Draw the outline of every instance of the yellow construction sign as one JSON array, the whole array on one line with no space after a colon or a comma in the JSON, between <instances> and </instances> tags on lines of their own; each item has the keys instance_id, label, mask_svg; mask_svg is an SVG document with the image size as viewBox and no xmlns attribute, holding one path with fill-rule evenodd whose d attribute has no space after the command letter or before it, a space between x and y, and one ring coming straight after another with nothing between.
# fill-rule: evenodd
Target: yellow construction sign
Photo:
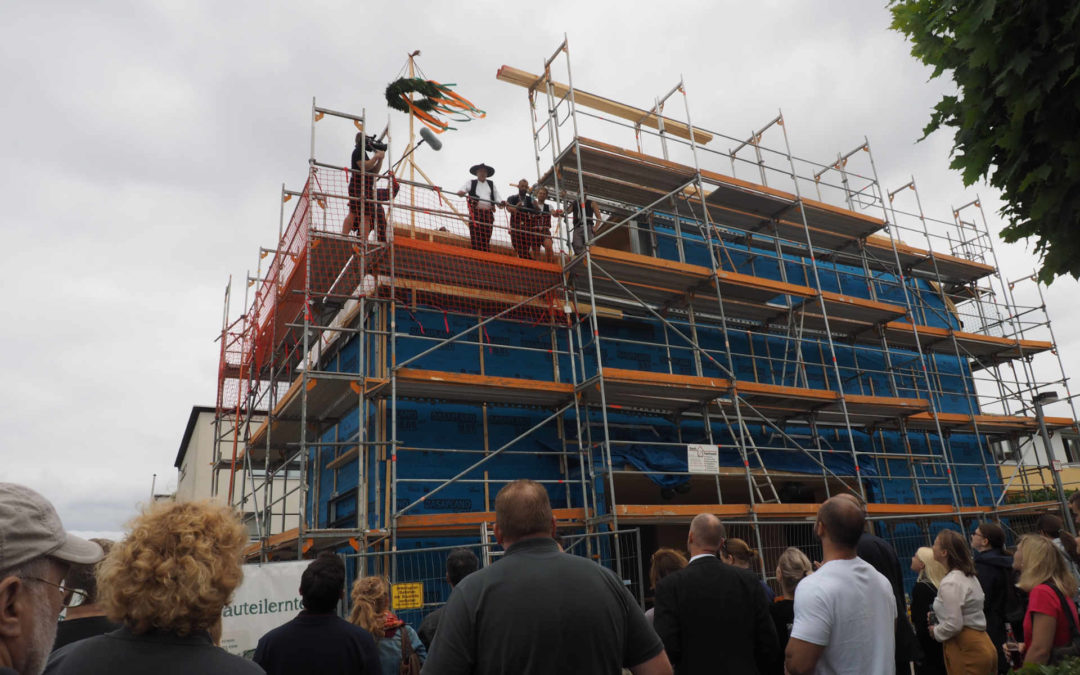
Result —
<instances>
[{"instance_id":1,"label":"yellow construction sign","mask_svg":"<svg viewBox=\"0 0 1080 675\"><path fill-rule=\"evenodd\" d=\"M392 584L391 589L392 606L395 611L413 609L420 609L423 605L423 584L419 582L404 583Z\"/></svg>"}]
</instances>

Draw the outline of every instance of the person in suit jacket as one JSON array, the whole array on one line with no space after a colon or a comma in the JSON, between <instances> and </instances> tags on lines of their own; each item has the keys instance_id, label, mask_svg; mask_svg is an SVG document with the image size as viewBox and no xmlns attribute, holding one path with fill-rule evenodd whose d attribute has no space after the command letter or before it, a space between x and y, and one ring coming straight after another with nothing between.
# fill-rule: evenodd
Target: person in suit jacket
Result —
<instances>
[{"instance_id":1,"label":"person in suit jacket","mask_svg":"<svg viewBox=\"0 0 1080 675\"><path fill-rule=\"evenodd\" d=\"M673 664L676 675L730 673L767 675L782 671L782 660L775 628L761 584L753 573L723 563L715 556L724 542L724 528L719 519L711 514L698 514L692 521L687 543L691 557L688 566L662 579L655 589L654 626Z\"/></svg>"}]
</instances>

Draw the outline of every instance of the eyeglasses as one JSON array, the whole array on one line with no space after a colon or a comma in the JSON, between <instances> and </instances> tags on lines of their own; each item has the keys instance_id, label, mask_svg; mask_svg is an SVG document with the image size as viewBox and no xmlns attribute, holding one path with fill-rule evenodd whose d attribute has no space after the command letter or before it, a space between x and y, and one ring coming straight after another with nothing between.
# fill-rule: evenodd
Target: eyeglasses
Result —
<instances>
[{"instance_id":1,"label":"eyeglasses","mask_svg":"<svg viewBox=\"0 0 1080 675\"><path fill-rule=\"evenodd\" d=\"M982 533L977 530L975 531L974 531L972 536L977 536L981 538L985 538L985 537Z\"/></svg>"},{"instance_id":2,"label":"eyeglasses","mask_svg":"<svg viewBox=\"0 0 1080 675\"><path fill-rule=\"evenodd\" d=\"M43 578L31 576L21 576L20 579L24 580L35 581L57 588L62 596L64 607L82 604L86 602L88 595L83 591L52 582ZM79 602L74 602L77 598Z\"/></svg>"}]
</instances>

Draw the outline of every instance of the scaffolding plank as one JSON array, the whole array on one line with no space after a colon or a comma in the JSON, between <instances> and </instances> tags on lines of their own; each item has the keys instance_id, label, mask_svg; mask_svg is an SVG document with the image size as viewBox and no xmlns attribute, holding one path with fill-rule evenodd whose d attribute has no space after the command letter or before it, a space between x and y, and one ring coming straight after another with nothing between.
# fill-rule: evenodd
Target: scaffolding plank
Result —
<instances>
[{"instance_id":1,"label":"scaffolding plank","mask_svg":"<svg viewBox=\"0 0 1080 675\"><path fill-rule=\"evenodd\" d=\"M920 325L914 326L905 322L890 322L885 326L887 338L891 344L914 349L916 345L916 335L923 350L949 354L956 353L952 340L954 336L962 352L967 354L983 363L1001 362L1047 351L1053 349L1053 343L1047 341L1018 339L972 333L939 327Z\"/></svg>"},{"instance_id":2,"label":"scaffolding plank","mask_svg":"<svg viewBox=\"0 0 1080 675\"><path fill-rule=\"evenodd\" d=\"M790 519L814 519L817 514L820 504L617 504L614 511L622 524L658 524L678 522L687 522L700 513L709 513L724 519L734 519L755 515L761 518ZM945 516L957 513L971 514L988 513L994 509L990 506L958 507L951 505L887 504L869 503L865 506L870 516L909 516L914 517Z\"/></svg>"},{"instance_id":3,"label":"scaffolding plank","mask_svg":"<svg viewBox=\"0 0 1080 675\"><path fill-rule=\"evenodd\" d=\"M600 181L589 182L585 173L612 178L628 185L650 186L664 193L671 192L691 181L697 174L694 168L668 160L579 136L559 157L553 169L561 171L577 170L577 155L580 155L582 176L587 194L603 198L604 184ZM797 209L800 202L796 195L781 190L708 171L702 170L699 175L713 188L705 197L706 203L746 215L760 222L769 222ZM805 197L801 201L807 224L818 230L840 236L844 241L861 239L882 228L885 221ZM642 207L655 200L646 197L630 202ZM575 186L569 185L571 193Z\"/></svg>"},{"instance_id":4,"label":"scaffolding plank","mask_svg":"<svg viewBox=\"0 0 1080 675\"><path fill-rule=\"evenodd\" d=\"M574 104L586 107L635 123L655 129L659 129L659 124L662 120L665 133L685 139L691 139L690 127L685 123L663 116L658 116L654 113L609 99L575 88L574 93ZM539 76L504 64L497 72L496 76L498 80L534 91L539 91L546 96L546 89L538 89L544 80ZM553 80L551 82L554 96L561 99L569 93L569 86ZM713 135L700 129L693 129L693 137L697 143L706 144L712 140Z\"/></svg>"},{"instance_id":5,"label":"scaffolding plank","mask_svg":"<svg viewBox=\"0 0 1080 675\"><path fill-rule=\"evenodd\" d=\"M780 419L813 414L824 423L838 423L844 420L841 398L838 392L743 381L732 382L724 378L702 377L611 368L603 368L604 399L608 406L646 409L673 412L707 404L733 410L735 395L769 419ZM861 426L926 411L930 405L923 399L869 396L849 394L845 398L849 418L853 424ZM579 389L586 400L597 404L600 400L600 377L587 380ZM757 417L748 408L747 413L752 417Z\"/></svg>"},{"instance_id":6,"label":"scaffolding plank","mask_svg":"<svg viewBox=\"0 0 1080 675\"><path fill-rule=\"evenodd\" d=\"M397 394L405 398L428 399L484 403L498 403L547 407L556 407L570 400L574 392L574 385L548 381L405 368L401 368L396 373ZM389 395L389 383L378 391L383 395Z\"/></svg>"},{"instance_id":7,"label":"scaffolding plank","mask_svg":"<svg viewBox=\"0 0 1080 675\"><path fill-rule=\"evenodd\" d=\"M866 238L866 248L872 249L874 254L881 257L887 262L891 262L898 256L902 269L921 272L928 275L933 274L936 266L937 273L943 281L958 283L968 283L994 273L996 269L991 265L937 252L933 252L912 246L901 241L895 241L896 255L894 256L892 248L893 244L888 237L873 235Z\"/></svg>"},{"instance_id":8,"label":"scaffolding plank","mask_svg":"<svg viewBox=\"0 0 1080 675\"><path fill-rule=\"evenodd\" d=\"M594 246L590 251L592 260L641 299L661 305L668 303L676 305L695 300L685 296L692 292L703 300L702 308L716 307L715 287L711 282L715 275L706 267L665 260L649 256ZM725 312L736 318L744 318L766 322L784 319L786 312L792 309L806 312L808 320L804 325L809 328L824 329L825 321L820 312L817 292L810 287L737 272L717 271L715 277L725 304ZM904 316L907 310L897 305L825 291L819 295L825 303L832 329L839 332L863 333L874 324ZM625 292L603 274L593 274L593 283L599 293L625 297ZM585 282L586 267L579 263L572 271L579 281ZM792 305L791 299L800 299Z\"/></svg>"},{"instance_id":9,"label":"scaffolding plank","mask_svg":"<svg viewBox=\"0 0 1080 675\"><path fill-rule=\"evenodd\" d=\"M934 413L926 412L908 417L908 428L930 431L936 430L935 417L943 430L973 433L977 427L981 434L992 435L1033 434L1038 432L1037 419L1033 417L1010 415L982 414L973 416L956 413ZM1076 422L1066 417L1044 417L1046 425L1049 430L1074 427Z\"/></svg>"},{"instance_id":10,"label":"scaffolding plank","mask_svg":"<svg viewBox=\"0 0 1080 675\"><path fill-rule=\"evenodd\" d=\"M495 522L495 511L486 512L467 512L403 515L398 518L397 525L399 534L414 536L425 534L445 534L451 531L463 531L474 534L482 524ZM560 527L577 525L584 522L586 517L585 509L580 508L560 508L551 510Z\"/></svg>"}]
</instances>

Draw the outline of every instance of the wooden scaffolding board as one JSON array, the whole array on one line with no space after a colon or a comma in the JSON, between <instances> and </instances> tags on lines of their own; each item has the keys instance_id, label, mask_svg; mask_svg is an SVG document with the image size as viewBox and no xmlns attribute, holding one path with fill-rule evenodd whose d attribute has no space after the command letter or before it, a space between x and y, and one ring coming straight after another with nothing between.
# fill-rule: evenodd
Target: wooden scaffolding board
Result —
<instances>
[{"instance_id":1,"label":"wooden scaffolding board","mask_svg":"<svg viewBox=\"0 0 1080 675\"><path fill-rule=\"evenodd\" d=\"M640 409L670 413L698 409L704 405L733 410L737 399L753 407L741 406L740 411L751 418L777 420L813 416L822 423L835 424L843 422L842 399L838 392L741 381L733 382L723 378L689 376L624 369L604 368L602 374L606 404L611 407ZM930 405L923 399L850 395L845 396L849 418L855 426L866 426L926 411ZM593 377L578 387L583 399L595 404L600 402L600 377Z\"/></svg>"},{"instance_id":2,"label":"wooden scaffolding board","mask_svg":"<svg viewBox=\"0 0 1080 675\"><path fill-rule=\"evenodd\" d=\"M697 173L693 167L579 136L558 157L555 164L540 180L540 184L554 187L554 172L560 172L560 186L567 192L576 195L579 154L582 180L586 195L642 207L652 203L665 194L675 192L693 182ZM724 219L743 229L757 229L761 224L784 218L802 230L802 221L796 216L800 201L794 194L716 173L701 170L701 178L712 189L704 199L708 205L731 212ZM838 238L833 244L861 239L883 227L884 221L804 197L801 202L807 223L815 231ZM823 242L815 245L828 246Z\"/></svg>"},{"instance_id":3,"label":"wooden scaffolding board","mask_svg":"<svg viewBox=\"0 0 1080 675\"><path fill-rule=\"evenodd\" d=\"M913 326L908 323L896 321L886 324L885 329L887 338L891 345L914 349L916 345L916 336L923 350L950 354L955 352L953 341L954 336L962 354L969 355L982 365L1010 360L1050 350L1054 347L1050 341L1026 340L971 333L946 328L921 325Z\"/></svg>"},{"instance_id":4,"label":"wooden scaffolding board","mask_svg":"<svg viewBox=\"0 0 1080 675\"><path fill-rule=\"evenodd\" d=\"M687 523L700 513L709 513L726 520L756 517L765 520L802 520L813 521L817 515L820 504L616 504L615 511L621 524L634 525ZM942 518L961 514L966 517L983 514L1030 512L1034 513L1050 508L1057 508L1061 505L1056 502L1040 502L1022 505L1017 508L1006 506L996 508L992 506L965 506L918 504L868 503L866 507L869 517L910 518Z\"/></svg>"},{"instance_id":5,"label":"wooden scaffolding board","mask_svg":"<svg viewBox=\"0 0 1080 675\"><path fill-rule=\"evenodd\" d=\"M1009 415L982 414L973 416L956 413L934 413L926 412L910 416L907 420L908 428L929 431L934 431L939 424L943 431L962 433L974 433L976 426L981 434L995 436L1038 433L1037 419L1033 417ZM1076 422L1066 417L1044 417L1048 430L1054 430L1075 427Z\"/></svg>"},{"instance_id":6,"label":"wooden scaffolding board","mask_svg":"<svg viewBox=\"0 0 1080 675\"><path fill-rule=\"evenodd\" d=\"M691 139L690 127L686 124L662 115L658 117L655 113L621 103L575 88L574 99L576 105L586 107L635 123L657 130L661 120L666 133L685 139ZM496 76L498 80L522 87L534 92L546 92L546 87L541 87L549 78L548 74L542 77L504 64L497 72ZM570 87L562 83L551 80L554 96L560 99L567 96ZM709 132L694 128L693 137L696 142L703 145L709 143L713 137Z\"/></svg>"}]
</instances>

